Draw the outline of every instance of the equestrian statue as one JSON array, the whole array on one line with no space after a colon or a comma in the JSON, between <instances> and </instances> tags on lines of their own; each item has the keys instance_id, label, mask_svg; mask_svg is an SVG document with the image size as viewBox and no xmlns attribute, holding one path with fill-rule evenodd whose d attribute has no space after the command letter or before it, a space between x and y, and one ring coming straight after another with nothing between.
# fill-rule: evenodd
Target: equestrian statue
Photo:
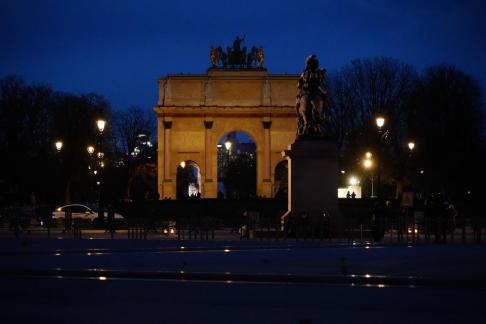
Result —
<instances>
[{"instance_id":1,"label":"equestrian statue","mask_svg":"<svg viewBox=\"0 0 486 324\"><path fill-rule=\"evenodd\" d=\"M233 43L233 46L227 46L225 53L222 46L214 47L210 47L210 58L211 68L222 68L224 69L228 68L235 69L264 69L263 65L264 61L264 52L262 47L258 48L254 46L248 51L246 46L240 46L245 39L245 36L237 36Z\"/></svg>"}]
</instances>

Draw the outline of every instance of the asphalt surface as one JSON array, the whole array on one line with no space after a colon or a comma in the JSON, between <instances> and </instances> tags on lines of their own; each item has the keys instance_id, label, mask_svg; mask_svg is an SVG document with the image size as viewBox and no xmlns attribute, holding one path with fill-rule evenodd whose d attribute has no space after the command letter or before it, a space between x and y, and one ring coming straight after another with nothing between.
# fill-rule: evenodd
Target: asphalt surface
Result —
<instances>
[{"instance_id":1,"label":"asphalt surface","mask_svg":"<svg viewBox=\"0 0 486 324\"><path fill-rule=\"evenodd\" d=\"M454 323L481 322L485 317L484 302L486 295L486 250L483 246L467 245L349 245L341 242L299 241L188 241L76 240L59 239L47 240L5 240L0 240L0 323L32 322L81 323L118 322L125 323L288 323L401 323Z\"/></svg>"},{"instance_id":2,"label":"asphalt surface","mask_svg":"<svg viewBox=\"0 0 486 324\"><path fill-rule=\"evenodd\" d=\"M192 281L187 282L156 280L111 280L63 278L1 278L0 304L2 308L0 319L3 323L147 323L358 323L474 323L481 322L486 314L484 307L485 289L475 289L411 288L395 287L379 288L307 284L243 283Z\"/></svg>"}]
</instances>

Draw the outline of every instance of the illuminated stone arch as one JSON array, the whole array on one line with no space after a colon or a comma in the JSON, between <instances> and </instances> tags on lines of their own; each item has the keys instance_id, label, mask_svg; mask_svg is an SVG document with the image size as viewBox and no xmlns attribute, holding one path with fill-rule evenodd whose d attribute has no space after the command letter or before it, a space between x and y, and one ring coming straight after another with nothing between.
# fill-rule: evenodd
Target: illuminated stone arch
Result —
<instances>
[{"instance_id":1,"label":"illuminated stone arch","mask_svg":"<svg viewBox=\"0 0 486 324\"><path fill-rule=\"evenodd\" d=\"M282 159L281 153L295 138L296 127L295 120L295 91L298 75L269 75L266 70L228 70L210 69L206 75L170 75L159 80L159 103L154 109L158 117L158 189L161 198L165 197L176 198L176 181L177 167L181 161L194 160L200 168L202 180L201 191L204 198L217 198L217 144L221 137L232 131L240 131L248 134L256 144L257 176L257 196L273 197L274 166Z\"/></svg>"},{"instance_id":2,"label":"illuminated stone arch","mask_svg":"<svg viewBox=\"0 0 486 324\"><path fill-rule=\"evenodd\" d=\"M198 193L202 193L201 169L199 165L194 161L190 160L184 160L179 163L176 172L176 199L189 198L193 195L198 196Z\"/></svg>"}]
</instances>

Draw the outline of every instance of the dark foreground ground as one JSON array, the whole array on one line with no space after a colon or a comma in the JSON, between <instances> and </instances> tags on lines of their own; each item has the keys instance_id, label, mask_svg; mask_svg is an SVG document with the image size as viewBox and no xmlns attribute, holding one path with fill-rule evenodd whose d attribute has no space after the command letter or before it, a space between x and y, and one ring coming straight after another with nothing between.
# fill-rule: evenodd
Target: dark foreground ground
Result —
<instances>
[{"instance_id":1,"label":"dark foreground ground","mask_svg":"<svg viewBox=\"0 0 486 324\"><path fill-rule=\"evenodd\" d=\"M483 322L486 317L484 302L486 298L486 250L483 246L465 245L406 245L398 246L346 245L310 242L262 242L254 241L232 242L202 242L102 240L39 240L19 241L0 239L0 323L36 322L73 323L298 323L468 323Z\"/></svg>"}]
</instances>

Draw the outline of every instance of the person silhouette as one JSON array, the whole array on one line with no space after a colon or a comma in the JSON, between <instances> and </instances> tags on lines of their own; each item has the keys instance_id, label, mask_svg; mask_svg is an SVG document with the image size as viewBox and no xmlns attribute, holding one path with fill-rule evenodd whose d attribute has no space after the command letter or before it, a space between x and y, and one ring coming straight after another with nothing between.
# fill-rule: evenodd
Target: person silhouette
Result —
<instances>
[{"instance_id":1,"label":"person silhouette","mask_svg":"<svg viewBox=\"0 0 486 324\"><path fill-rule=\"evenodd\" d=\"M353 191L351 195L351 198L354 199L356 198L356 195L354 191Z\"/></svg>"}]
</instances>

